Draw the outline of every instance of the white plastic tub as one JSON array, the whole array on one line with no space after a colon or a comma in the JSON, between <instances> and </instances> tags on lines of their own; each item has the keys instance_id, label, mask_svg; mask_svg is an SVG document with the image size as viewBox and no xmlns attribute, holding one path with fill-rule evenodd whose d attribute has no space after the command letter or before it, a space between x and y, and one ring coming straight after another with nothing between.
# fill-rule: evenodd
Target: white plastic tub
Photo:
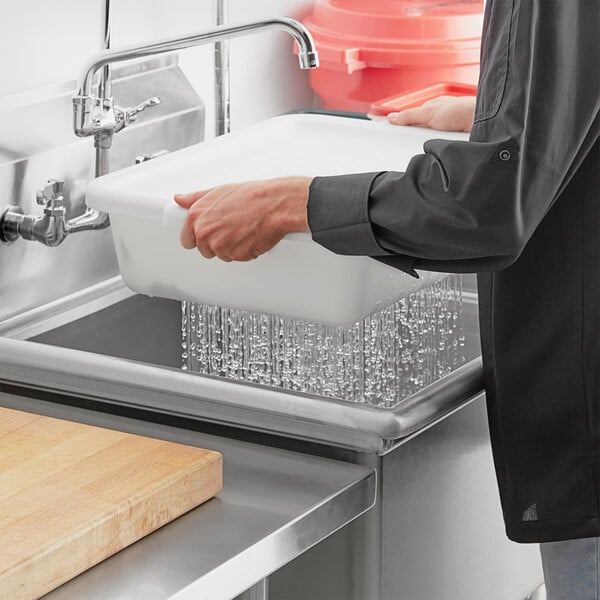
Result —
<instances>
[{"instance_id":1,"label":"white plastic tub","mask_svg":"<svg viewBox=\"0 0 600 600\"><path fill-rule=\"evenodd\" d=\"M87 202L89 206L109 213L121 273L126 284L134 291L149 295L203 303L334 324L353 323L440 278L441 274L421 272L418 280L368 257L338 256L312 241L309 234L289 235L271 251L254 261L243 263L226 263L216 259L206 260L195 250L185 250L179 244L179 234L186 211L175 205L172 195L207 188L224 183L292 175L323 175L404 169L413 155L422 151L422 144L433 135L429 130L391 126L386 123L317 115L288 115L274 118L239 131L97 179L87 189ZM460 135L435 133L436 137L467 138Z\"/></svg>"}]
</instances>

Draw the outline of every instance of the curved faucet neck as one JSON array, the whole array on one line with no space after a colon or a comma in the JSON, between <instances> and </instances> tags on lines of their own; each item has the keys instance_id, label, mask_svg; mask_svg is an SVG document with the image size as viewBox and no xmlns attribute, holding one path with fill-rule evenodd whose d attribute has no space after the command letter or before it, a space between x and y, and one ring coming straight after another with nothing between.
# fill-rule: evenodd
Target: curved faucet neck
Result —
<instances>
[{"instance_id":1,"label":"curved faucet neck","mask_svg":"<svg viewBox=\"0 0 600 600\"><path fill-rule=\"evenodd\" d=\"M297 20L287 17L277 17L261 21L221 26L184 36L171 37L145 44L136 44L100 52L91 57L84 67L78 80L75 96L88 97L93 95L93 82L95 74L101 67L114 63L187 48L228 39L252 34L261 31L273 29L286 31L292 35L298 44L300 49L299 57L300 67L304 69L314 68L318 66L318 55L310 32Z\"/></svg>"}]
</instances>

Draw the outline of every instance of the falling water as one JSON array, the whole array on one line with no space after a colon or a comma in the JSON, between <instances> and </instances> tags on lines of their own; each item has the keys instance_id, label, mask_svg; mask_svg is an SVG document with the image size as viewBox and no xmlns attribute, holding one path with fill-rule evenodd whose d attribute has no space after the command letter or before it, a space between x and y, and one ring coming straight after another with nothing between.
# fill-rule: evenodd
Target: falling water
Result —
<instances>
[{"instance_id":1,"label":"falling water","mask_svg":"<svg viewBox=\"0 0 600 600\"><path fill-rule=\"evenodd\" d=\"M401 400L452 371L465 362L465 339L463 325L462 276L450 275L350 327L341 327L188 302L182 303L182 368L194 372L275 387L390 408Z\"/></svg>"}]
</instances>

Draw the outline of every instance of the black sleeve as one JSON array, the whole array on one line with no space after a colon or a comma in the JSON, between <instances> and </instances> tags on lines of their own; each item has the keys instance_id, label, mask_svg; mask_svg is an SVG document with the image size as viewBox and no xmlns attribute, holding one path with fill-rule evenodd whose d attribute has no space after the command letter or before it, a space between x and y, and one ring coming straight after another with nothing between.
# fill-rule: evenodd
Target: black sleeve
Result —
<instances>
[{"instance_id":1,"label":"black sleeve","mask_svg":"<svg viewBox=\"0 0 600 600\"><path fill-rule=\"evenodd\" d=\"M315 241L337 253L373 256L414 274L413 267L450 272L498 271L515 261L534 231L599 137L599 0L488 0L484 22L481 70L474 127L469 142L430 140L424 145L424 154L414 156L404 173L390 172L315 178L311 186L308 207L309 224Z\"/></svg>"}]
</instances>

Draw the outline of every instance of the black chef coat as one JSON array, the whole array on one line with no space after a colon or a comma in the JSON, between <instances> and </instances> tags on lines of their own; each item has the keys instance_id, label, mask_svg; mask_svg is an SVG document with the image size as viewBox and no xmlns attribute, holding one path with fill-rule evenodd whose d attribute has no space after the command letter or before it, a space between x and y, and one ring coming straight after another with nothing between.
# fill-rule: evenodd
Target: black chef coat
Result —
<instances>
[{"instance_id":1,"label":"black chef coat","mask_svg":"<svg viewBox=\"0 0 600 600\"><path fill-rule=\"evenodd\" d=\"M413 274L413 268L451 272L478 272L481 335L487 401L493 451L508 537L519 542L543 542L600 535L599 488L600 422L599 397L599 104L599 0L488 0L485 13L480 76L474 125L469 142L434 140L426 142L423 154L413 157L405 173L387 172L316 178L311 185L308 209L309 224L315 240L338 254L370 255Z\"/></svg>"}]
</instances>

